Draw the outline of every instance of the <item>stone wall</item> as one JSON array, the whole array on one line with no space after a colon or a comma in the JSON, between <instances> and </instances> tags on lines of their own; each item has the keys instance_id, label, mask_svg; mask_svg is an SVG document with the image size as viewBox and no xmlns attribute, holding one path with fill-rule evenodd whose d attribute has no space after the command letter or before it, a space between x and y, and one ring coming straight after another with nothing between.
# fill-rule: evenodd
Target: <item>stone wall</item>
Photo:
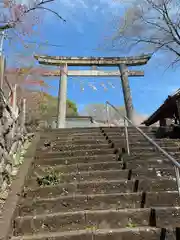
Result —
<instances>
[{"instance_id":1,"label":"stone wall","mask_svg":"<svg viewBox=\"0 0 180 240\"><path fill-rule=\"evenodd\" d=\"M22 144L25 140L25 136L26 132L21 123L21 113L18 108L14 111L4 96L2 92L0 92L0 192L2 192L10 185L11 181L13 168L15 164L14 161L13 156L18 150Z\"/></svg>"}]
</instances>

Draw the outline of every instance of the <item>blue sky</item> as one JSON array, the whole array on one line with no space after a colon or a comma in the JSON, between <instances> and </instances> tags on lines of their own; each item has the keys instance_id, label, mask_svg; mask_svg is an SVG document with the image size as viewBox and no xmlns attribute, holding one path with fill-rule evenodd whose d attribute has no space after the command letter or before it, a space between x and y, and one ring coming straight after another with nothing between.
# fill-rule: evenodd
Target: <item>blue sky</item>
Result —
<instances>
[{"instance_id":1,"label":"blue sky","mask_svg":"<svg viewBox=\"0 0 180 240\"><path fill-rule=\"evenodd\" d=\"M50 44L60 46L44 46L38 47L34 44L26 51L22 46L26 41L22 44L19 40L13 41L10 46L6 41L5 46L5 52L8 57L8 63L12 66L17 66L17 55L30 56L34 53L65 56L124 56L120 51L111 51L106 47L110 41L110 37L114 29L114 25L118 19L123 13L123 5L117 1L105 0L56 0L53 4L49 4L52 10L56 10L64 18L68 21L64 23L51 13L39 12L43 21L40 26L36 27L36 33L31 34L26 40L38 42L47 42ZM180 69L170 69L166 70L168 66L167 56L159 55L152 58L145 67L137 67L136 70L145 70L145 76L140 78L130 78L130 83L134 107L139 114L149 114L155 110L163 101L167 96L180 87ZM68 98L76 102L80 111L86 104L97 103L103 103L107 100L116 105L123 105L123 95L119 78L85 78L68 78ZM52 86L48 91L53 95L57 95L58 89L58 78L49 79L45 80ZM92 90L88 83L96 85L97 91ZM102 88L101 83L103 83L107 86L108 90L106 91ZM116 88L109 87L107 82L111 82ZM30 60L26 60L26 64L31 64ZM84 89L83 93L81 90L82 85ZM25 61L21 59L21 64Z\"/></svg>"}]
</instances>

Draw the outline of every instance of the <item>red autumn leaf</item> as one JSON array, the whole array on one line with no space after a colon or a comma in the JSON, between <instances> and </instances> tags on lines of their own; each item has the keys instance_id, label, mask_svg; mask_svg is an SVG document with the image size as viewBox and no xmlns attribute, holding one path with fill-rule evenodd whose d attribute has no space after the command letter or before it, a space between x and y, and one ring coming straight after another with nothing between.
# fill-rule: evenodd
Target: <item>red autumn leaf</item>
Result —
<instances>
[{"instance_id":1,"label":"red autumn leaf","mask_svg":"<svg viewBox=\"0 0 180 240\"><path fill-rule=\"evenodd\" d=\"M8 8L10 5L10 1L9 0L5 0L3 1L4 5L4 8Z\"/></svg>"},{"instance_id":2,"label":"red autumn leaf","mask_svg":"<svg viewBox=\"0 0 180 240\"><path fill-rule=\"evenodd\" d=\"M25 84L33 85L45 87L49 87L48 86L43 80L35 80L29 79L27 80L26 80Z\"/></svg>"}]
</instances>

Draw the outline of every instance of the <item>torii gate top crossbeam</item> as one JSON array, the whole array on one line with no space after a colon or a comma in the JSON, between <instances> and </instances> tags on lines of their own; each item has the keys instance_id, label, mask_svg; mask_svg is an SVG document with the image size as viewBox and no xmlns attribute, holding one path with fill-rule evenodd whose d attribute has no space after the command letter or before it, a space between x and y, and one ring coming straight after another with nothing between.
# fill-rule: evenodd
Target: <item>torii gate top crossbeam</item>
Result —
<instances>
[{"instance_id":1,"label":"torii gate top crossbeam","mask_svg":"<svg viewBox=\"0 0 180 240\"><path fill-rule=\"evenodd\" d=\"M38 60L40 64L49 65L54 65L58 66L61 65L66 64L69 66L94 66L92 65L101 66L117 66L121 64L126 64L124 65L131 66L144 65L150 60L151 56L152 55L143 55L135 57L70 57L52 56L36 55L33 57Z\"/></svg>"}]
</instances>

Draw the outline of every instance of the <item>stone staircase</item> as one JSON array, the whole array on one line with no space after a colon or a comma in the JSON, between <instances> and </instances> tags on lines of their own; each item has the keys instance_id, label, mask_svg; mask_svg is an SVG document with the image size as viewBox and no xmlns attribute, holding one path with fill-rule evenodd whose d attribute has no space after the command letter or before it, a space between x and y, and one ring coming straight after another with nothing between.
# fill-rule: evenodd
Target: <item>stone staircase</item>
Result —
<instances>
[{"instance_id":1,"label":"stone staircase","mask_svg":"<svg viewBox=\"0 0 180 240\"><path fill-rule=\"evenodd\" d=\"M25 183L13 220L13 227L11 237L12 240L98 240L106 239L113 240L180 240L180 198L178 195L174 169L170 162L162 156L133 128L129 127L129 137L131 152L131 156L126 155L126 147L123 128L112 128L105 127L101 128L65 129L42 133L37 146L34 162ZM176 157L180 156L179 148L172 140L164 139L156 139L156 142L164 149L171 153ZM142 127L143 131L153 138L155 138L154 132L157 128L150 128Z\"/></svg>"}]
</instances>

